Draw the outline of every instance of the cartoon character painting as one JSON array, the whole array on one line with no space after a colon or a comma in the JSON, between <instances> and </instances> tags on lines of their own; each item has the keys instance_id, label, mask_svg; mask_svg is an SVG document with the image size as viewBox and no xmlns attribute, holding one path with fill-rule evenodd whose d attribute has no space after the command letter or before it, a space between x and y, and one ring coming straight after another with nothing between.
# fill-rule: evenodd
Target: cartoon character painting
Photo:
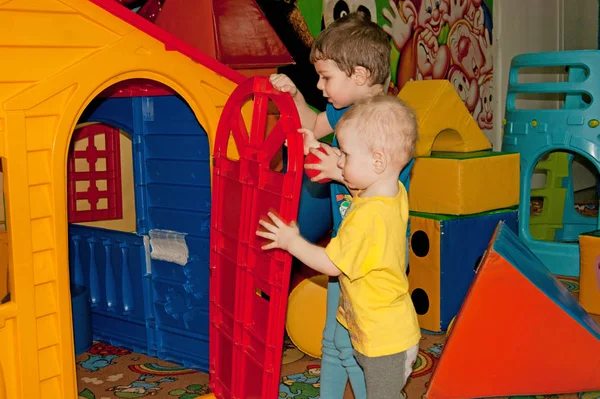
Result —
<instances>
[{"instance_id":1,"label":"cartoon character painting","mask_svg":"<svg viewBox=\"0 0 600 399\"><path fill-rule=\"evenodd\" d=\"M493 94L492 96L493 88L493 75L487 75L483 80L480 86L480 108L478 114L477 121L481 129L492 129L493 125L493 113L492 104Z\"/></svg>"},{"instance_id":2,"label":"cartoon character painting","mask_svg":"<svg viewBox=\"0 0 600 399\"><path fill-rule=\"evenodd\" d=\"M388 23L382 27L390 35L396 48L401 52L397 73L396 85L399 89L409 80L440 79L445 78L449 63L449 54L447 44L439 42L438 37L441 33L448 14L448 4L442 0L419 0L405 1L396 5L393 0L389 0L391 11L387 9L382 12Z\"/></svg>"},{"instance_id":3,"label":"cartoon character painting","mask_svg":"<svg viewBox=\"0 0 600 399\"><path fill-rule=\"evenodd\" d=\"M87 351L88 358L77 363L83 370L90 372L95 372L114 364L114 360L120 357L131 353L129 350L112 346L101 342L94 342L93 346Z\"/></svg>"},{"instance_id":4,"label":"cartoon character painting","mask_svg":"<svg viewBox=\"0 0 600 399\"><path fill-rule=\"evenodd\" d=\"M476 79L469 79L460 66L452 65L449 69L447 76L447 78L452 84L463 102L469 111L472 114L478 104L479 106L479 86Z\"/></svg>"},{"instance_id":5,"label":"cartoon character painting","mask_svg":"<svg viewBox=\"0 0 600 399\"><path fill-rule=\"evenodd\" d=\"M323 0L323 28L329 25L337 19L351 12L361 12L370 17L373 22L377 22L377 8L375 0Z\"/></svg>"},{"instance_id":6,"label":"cartoon character painting","mask_svg":"<svg viewBox=\"0 0 600 399\"><path fill-rule=\"evenodd\" d=\"M183 389L175 389L168 392L168 395L175 397L178 399L192 399L200 397L200 396L209 394L210 390L208 384L192 384Z\"/></svg>"},{"instance_id":7,"label":"cartoon character painting","mask_svg":"<svg viewBox=\"0 0 600 399\"><path fill-rule=\"evenodd\" d=\"M279 398L310 399L316 399L320 397L320 365L308 365L305 372L283 377L280 386Z\"/></svg>"},{"instance_id":8,"label":"cartoon character painting","mask_svg":"<svg viewBox=\"0 0 600 399\"><path fill-rule=\"evenodd\" d=\"M339 194L341 195L337 195L336 200L337 202L342 201L339 206L340 214L344 217L350 206L352 201L352 196L350 195L343 195Z\"/></svg>"},{"instance_id":9,"label":"cartoon character painting","mask_svg":"<svg viewBox=\"0 0 600 399\"><path fill-rule=\"evenodd\" d=\"M156 377L152 374L141 374L138 379L127 385L120 385L111 387L106 390L113 391L115 396L121 398L140 398L157 395L162 389L161 385L164 383L177 381L177 379L170 377L164 377L151 382L149 380Z\"/></svg>"},{"instance_id":10,"label":"cartoon character painting","mask_svg":"<svg viewBox=\"0 0 600 399\"><path fill-rule=\"evenodd\" d=\"M119 356L113 355L107 355L103 356L97 355L88 355L88 359L77 363L79 365L85 370L91 372L95 372L100 370L113 364L114 364L113 360Z\"/></svg>"},{"instance_id":11,"label":"cartoon character painting","mask_svg":"<svg viewBox=\"0 0 600 399\"><path fill-rule=\"evenodd\" d=\"M412 80L447 79L452 83L465 105L483 130L490 130L493 126L493 111L491 102L493 87L493 55L491 43L492 24L491 19L491 1L475 0L390 0L390 10L384 10L383 14L387 21L383 28L392 37L394 45L400 54L396 74L396 82L397 90L401 89L405 83Z\"/></svg>"},{"instance_id":12,"label":"cartoon character painting","mask_svg":"<svg viewBox=\"0 0 600 399\"><path fill-rule=\"evenodd\" d=\"M284 67L281 71L290 75L311 105L321 110L325 107L320 91L315 90L316 76L313 68L308 61L310 47L316 35L335 20L351 12L363 12L382 27L390 36L392 47L391 79L389 93L396 96L405 83L413 80L446 79L452 82L459 95L481 129L488 130L493 128L493 109L489 102L493 88L492 20L493 0L268 0L256 0L259 5L296 61L296 65Z\"/></svg>"},{"instance_id":13,"label":"cartoon character painting","mask_svg":"<svg viewBox=\"0 0 600 399\"><path fill-rule=\"evenodd\" d=\"M448 38L451 56L454 64L459 65L469 78L478 80L479 82L486 77L493 67L491 47L487 30L484 36L477 35L466 20L459 20L451 29Z\"/></svg>"}]
</instances>

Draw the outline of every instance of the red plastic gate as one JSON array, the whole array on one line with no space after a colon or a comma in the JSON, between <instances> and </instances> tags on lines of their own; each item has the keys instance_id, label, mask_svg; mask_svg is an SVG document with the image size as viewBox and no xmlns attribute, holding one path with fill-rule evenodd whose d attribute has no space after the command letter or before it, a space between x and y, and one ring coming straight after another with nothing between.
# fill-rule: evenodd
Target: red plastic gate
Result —
<instances>
[{"instance_id":1,"label":"red plastic gate","mask_svg":"<svg viewBox=\"0 0 600 399\"><path fill-rule=\"evenodd\" d=\"M277 398L279 384L284 328L292 256L281 250L261 251L265 241L255 235L260 217L265 218L268 211L273 211L285 221L292 221L297 215L303 169L303 147L301 134L297 133L300 123L296 108L291 97L273 89L267 78L255 77L241 84L232 94L223 111L215 138L211 232L210 329L210 385L215 397L225 399ZM269 164L287 139L288 154L287 172L272 171ZM280 118L269 134L265 137L269 99L278 107ZM250 99L254 100L251 130L248 136L241 112L242 106ZM239 154L239 160L227 159L227 145L232 135Z\"/></svg>"}]
</instances>

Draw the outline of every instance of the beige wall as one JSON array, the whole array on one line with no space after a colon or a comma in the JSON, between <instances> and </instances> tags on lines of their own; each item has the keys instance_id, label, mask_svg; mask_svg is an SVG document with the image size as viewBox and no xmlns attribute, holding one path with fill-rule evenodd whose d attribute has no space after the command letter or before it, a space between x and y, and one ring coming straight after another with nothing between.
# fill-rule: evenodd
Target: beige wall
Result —
<instances>
[{"instance_id":1,"label":"beige wall","mask_svg":"<svg viewBox=\"0 0 600 399\"><path fill-rule=\"evenodd\" d=\"M598 0L564 0L564 39L562 45L564 50L596 49L598 45ZM595 175L578 162L574 162L573 166L574 184L575 191L581 190L595 185ZM576 2L577 7L574 6Z\"/></svg>"},{"instance_id":2,"label":"beige wall","mask_svg":"<svg viewBox=\"0 0 600 399\"><path fill-rule=\"evenodd\" d=\"M562 0L563 29L564 33L563 37L562 50L597 49L598 43L598 0Z\"/></svg>"},{"instance_id":3,"label":"beige wall","mask_svg":"<svg viewBox=\"0 0 600 399\"><path fill-rule=\"evenodd\" d=\"M495 98L495 114L500 122L504 117L509 68L512 58L518 54L538 52L597 48L598 28L598 0L496 0L494 4L494 39L495 58L494 62ZM544 108L558 107L559 103L550 97L546 99L524 100L518 101L518 106L525 108L545 107ZM494 126L494 148L500 151L503 125L497 122ZM523 81L539 81L543 78L547 80L553 78L540 73L527 75ZM558 81L561 76L557 74L553 77Z\"/></svg>"}]
</instances>

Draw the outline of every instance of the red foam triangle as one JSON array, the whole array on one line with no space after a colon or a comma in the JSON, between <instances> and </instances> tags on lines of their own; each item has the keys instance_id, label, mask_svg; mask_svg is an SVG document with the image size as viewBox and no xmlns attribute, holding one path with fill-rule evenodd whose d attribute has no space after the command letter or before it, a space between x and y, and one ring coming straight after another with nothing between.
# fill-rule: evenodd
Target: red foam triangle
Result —
<instances>
[{"instance_id":1,"label":"red foam triangle","mask_svg":"<svg viewBox=\"0 0 600 399\"><path fill-rule=\"evenodd\" d=\"M433 399L461 399L500 396L550 394L588 391L600 389L600 341L524 276L504 258L490 248L464 302L432 377L426 398Z\"/></svg>"}]
</instances>

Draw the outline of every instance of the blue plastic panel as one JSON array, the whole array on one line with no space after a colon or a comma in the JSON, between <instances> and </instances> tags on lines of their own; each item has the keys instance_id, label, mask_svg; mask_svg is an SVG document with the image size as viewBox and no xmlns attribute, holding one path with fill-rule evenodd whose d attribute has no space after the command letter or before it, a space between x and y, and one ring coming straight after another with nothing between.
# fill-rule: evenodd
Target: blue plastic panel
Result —
<instances>
[{"instance_id":1,"label":"blue plastic panel","mask_svg":"<svg viewBox=\"0 0 600 399\"><path fill-rule=\"evenodd\" d=\"M186 234L185 240L189 251L188 263L184 266L159 260L152 260L153 313L158 357L205 371L208 371L208 335L209 243L211 198L209 162L210 158L208 139L192 111L182 99L176 96L142 97L133 99L134 148L136 163L136 205L139 233L146 234L155 229L170 230Z\"/></svg>"},{"instance_id":2,"label":"blue plastic panel","mask_svg":"<svg viewBox=\"0 0 600 399\"><path fill-rule=\"evenodd\" d=\"M147 323L152 317L150 304L152 303L149 277L146 273L145 252L143 238L133 233L126 233L87 226L69 225L69 254L71 281L89 288L92 308L92 324L94 339L106 341L116 345L147 353L149 348Z\"/></svg>"},{"instance_id":3,"label":"blue plastic panel","mask_svg":"<svg viewBox=\"0 0 600 399\"><path fill-rule=\"evenodd\" d=\"M161 97L99 98L93 101L83 114L80 122L94 121L107 123L123 130L132 135L137 231L137 235L71 225L73 234L82 237L78 248L79 258L87 261L75 261L75 248L71 247L71 265L74 281L85 280L85 285L101 293L93 310L93 325L95 338L205 371L208 371L208 326L209 244L211 197L209 162L210 152L207 136L189 107L179 96L159 96ZM153 229L172 230L185 234L190 257L186 266L155 260L151 260L151 274L146 274L143 236ZM138 249L137 258L128 262L136 268L131 278L124 278L115 259L120 248L111 249L112 269L116 270L114 279L105 280L106 271L102 268L91 286L89 280L89 236L97 241L94 248L96 262L91 268L95 270L105 263L104 239L129 243ZM105 291L115 292L114 288L129 284L133 287L131 291L136 307L130 314L120 314L101 305L105 299ZM115 294L113 303L120 304L125 299L120 291Z\"/></svg>"},{"instance_id":4,"label":"blue plastic panel","mask_svg":"<svg viewBox=\"0 0 600 399\"><path fill-rule=\"evenodd\" d=\"M440 261L441 268L440 287L440 322L442 330L446 330L450 322L458 312L475 275L475 271L488 245L499 222L504 221L506 226L517 232L518 216L517 210L508 210L504 212L499 212L479 214L468 217L450 218L440 221L441 228Z\"/></svg>"},{"instance_id":5,"label":"blue plastic panel","mask_svg":"<svg viewBox=\"0 0 600 399\"><path fill-rule=\"evenodd\" d=\"M133 109L132 98L95 98L88 106L80 118L79 123L88 122L100 122L108 124L118 128L130 134L133 134Z\"/></svg>"}]
</instances>

